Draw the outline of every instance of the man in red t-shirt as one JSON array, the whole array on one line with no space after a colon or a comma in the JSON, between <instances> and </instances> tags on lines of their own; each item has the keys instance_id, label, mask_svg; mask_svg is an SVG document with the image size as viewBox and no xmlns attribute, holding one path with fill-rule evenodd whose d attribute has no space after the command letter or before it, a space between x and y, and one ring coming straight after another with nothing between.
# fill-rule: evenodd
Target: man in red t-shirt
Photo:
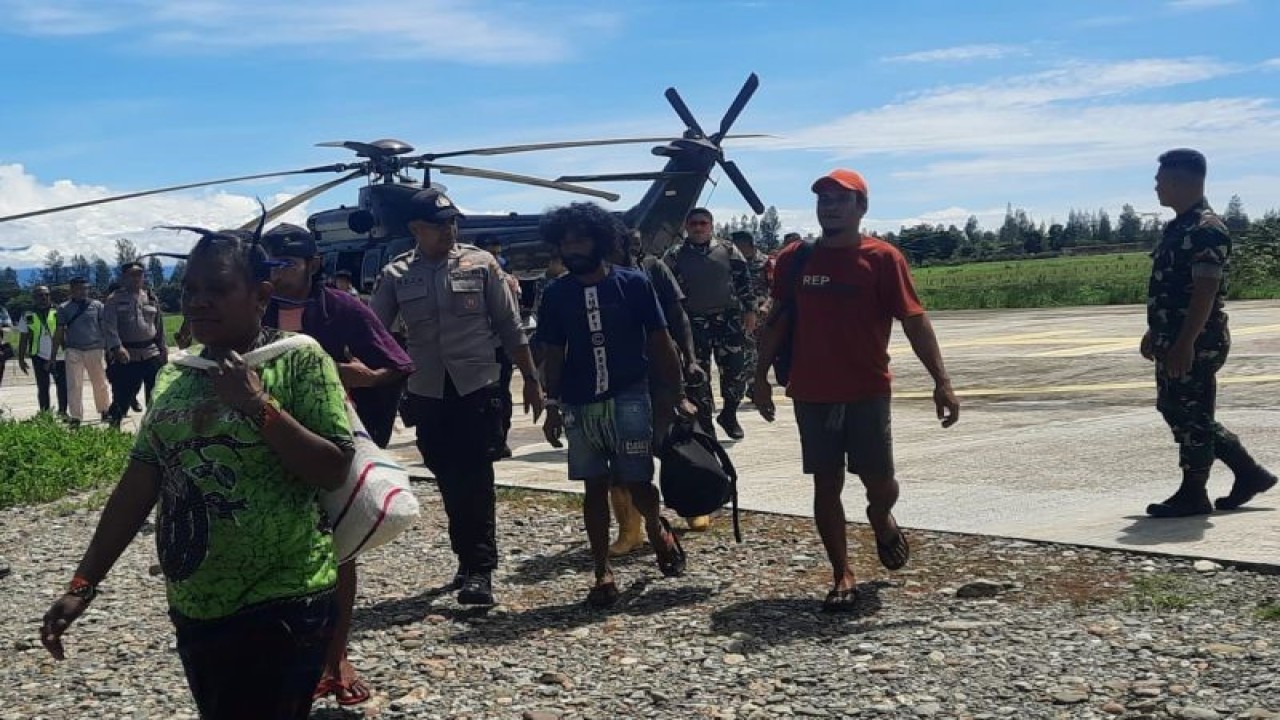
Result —
<instances>
[{"instance_id":1,"label":"man in red t-shirt","mask_svg":"<svg viewBox=\"0 0 1280 720\"><path fill-rule=\"evenodd\" d=\"M763 417L772 422L775 412L768 372L781 346L791 338L792 358L787 393L793 400L801 441L804 472L815 477L814 519L833 569L834 584L823 604L828 611L852 610L856 607L855 578L848 558L845 513L841 499L846 467L862 479L868 500L867 516L875 532L879 559L890 571L903 567L909 559L908 540L891 513L900 493L894 474L890 425L891 376L887 349L894 319L900 321L914 351L935 381L934 400L942 427L950 427L958 420L959 404L948 379L934 331L917 297L907 263L901 253L888 243L860 234L860 224L868 208L867 182L856 172L837 169L812 184L822 236L815 244L794 243L780 252L771 292L775 302L761 344L752 398Z\"/></svg>"}]
</instances>

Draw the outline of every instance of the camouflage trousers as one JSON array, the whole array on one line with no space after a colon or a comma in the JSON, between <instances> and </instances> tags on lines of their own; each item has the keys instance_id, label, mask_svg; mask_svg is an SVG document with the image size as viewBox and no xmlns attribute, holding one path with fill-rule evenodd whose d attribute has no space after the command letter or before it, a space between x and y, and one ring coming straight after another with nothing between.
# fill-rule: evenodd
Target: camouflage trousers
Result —
<instances>
[{"instance_id":1,"label":"camouflage trousers","mask_svg":"<svg viewBox=\"0 0 1280 720\"><path fill-rule=\"evenodd\" d=\"M720 391L725 407L736 409L743 399L751 370L748 364L749 354L754 351L754 345L749 348L743 325L742 315L738 310L708 315L693 315L689 317L698 363L709 375L713 357L720 376ZM709 418L716 405L709 383L688 388L691 401L697 405L700 417Z\"/></svg>"},{"instance_id":2,"label":"camouflage trousers","mask_svg":"<svg viewBox=\"0 0 1280 720\"><path fill-rule=\"evenodd\" d=\"M1224 366L1230 347L1229 339L1223 338L1221 342L1198 349L1190 372L1179 378L1168 378L1165 364L1158 354L1155 365L1157 390L1157 408L1165 419L1179 445L1180 465L1186 471L1209 471L1216 457L1234 466L1233 459L1244 453L1239 438L1216 421L1216 373Z\"/></svg>"}]
</instances>

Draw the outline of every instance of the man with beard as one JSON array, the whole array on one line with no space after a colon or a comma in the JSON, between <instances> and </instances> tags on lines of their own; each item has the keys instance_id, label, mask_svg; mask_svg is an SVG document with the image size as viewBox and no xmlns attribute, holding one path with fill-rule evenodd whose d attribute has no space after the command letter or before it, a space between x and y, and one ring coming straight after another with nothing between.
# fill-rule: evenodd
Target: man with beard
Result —
<instances>
[{"instance_id":1,"label":"man with beard","mask_svg":"<svg viewBox=\"0 0 1280 720\"><path fill-rule=\"evenodd\" d=\"M544 399L516 305L495 258L474 246L457 243L460 212L449 198L433 188L417 192L396 208L417 242L415 249L394 259L383 271L371 299L371 308L387 328L403 317L409 354L415 366L404 405L407 422L416 425L417 445L441 492L449 522L450 544L460 563L450 587L459 590L458 601L463 604L493 605L492 572L497 567L495 461L501 457L505 441L500 365L496 361L492 338L496 334L523 376L524 412L533 411L535 422L541 415Z\"/></svg>"},{"instance_id":2,"label":"man with beard","mask_svg":"<svg viewBox=\"0 0 1280 720\"><path fill-rule=\"evenodd\" d=\"M134 403L140 389L144 389L146 401L149 406L157 374L167 361L168 351L161 308L155 296L144 288L144 267L141 262L131 261L121 266L122 285L109 295L104 305L103 326L105 333L112 390L112 402L108 412L108 422L118 426Z\"/></svg>"},{"instance_id":3,"label":"man with beard","mask_svg":"<svg viewBox=\"0 0 1280 720\"><path fill-rule=\"evenodd\" d=\"M654 486L653 439L664 435L674 417L674 407L683 397L680 362L652 284L642 272L610 263L625 230L611 213L591 203L577 203L556 209L544 216L540 230L544 241L557 247L569 274L546 287L536 336L544 349L548 413L543 432L552 445L560 448L562 431L569 442L569 477L585 484L583 515L593 559L595 580L586 601L595 608L613 604L620 594L609 562L610 486L616 483L628 486L633 504L642 517L662 573L670 578L684 574L685 555L669 525L660 513L658 489ZM658 403L652 401L650 393L650 375L656 375Z\"/></svg>"},{"instance_id":4,"label":"man with beard","mask_svg":"<svg viewBox=\"0 0 1280 720\"><path fill-rule=\"evenodd\" d=\"M1239 438L1215 420L1216 374L1226 361L1230 348L1227 314L1223 311L1232 241L1226 226L1210 207L1205 196L1206 158L1196 150L1178 149L1160 155L1155 189L1160 203L1178 214L1165 228L1161 242L1155 250L1148 294L1148 329L1141 343L1141 355L1155 363L1158 407L1180 447L1181 484L1174 496L1148 506L1148 515L1164 518L1210 514L1216 505L1208 500L1207 483L1215 458L1223 461L1236 475L1230 494L1215 501L1218 510L1235 510L1275 485L1278 479L1247 453Z\"/></svg>"},{"instance_id":5,"label":"man with beard","mask_svg":"<svg viewBox=\"0 0 1280 720\"><path fill-rule=\"evenodd\" d=\"M736 416L748 382L746 337L754 332L757 319L749 271L745 260L730 242L714 239L713 215L706 208L694 208L686 217L686 241L669 251L664 259L675 275L686 297L685 306L690 319L699 365L709 373L713 355L719 372L723 407L716 420L731 439L740 440L745 436ZM692 399L698 407L700 422L710 435L715 433L711 419L715 404L709 384L698 388Z\"/></svg>"},{"instance_id":6,"label":"man with beard","mask_svg":"<svg viewBox=\"0 0 1280 720\"><path fill-rule=\"evenodd\" d=\"M31 358L35 373L39 407L42 412L47 412L51 409L50 394L50 380L55 384L58 414L65 417L68 405L65 362L54 353L53 340L57 327L57 313L51 302L51 293L48 286L40 285L33 288L34 309L23 314L17 329L19 336L18 365L23 374L29 374L27 359Z\"/></svg>"},{"instance_id":7,"label":"man with beard","mask_svg":"<svg viewBox=\"0 0 1280 720\"><path fill-rule=\"evenodd\" d=\"M391 437L403 380L413 372L413 363L374 314L362 301L341 289L325 287L321 279L323 259L309 230L292 224L280 224L263 235L263 243L275 265L271 273L273 294L262 321L265 327L306 334L314 338L337 365L338 374L369 436L380 447L385 448ZM346 651L357 587L357 567L354 559L338 566L336 601L339 613L326 659L325 672L315 694L333 695L340 706L351 706L367 701L371 694L347 658Z\"/></svg>"},{"instance_id":8,"label":"man with beard","mask_svg":"<svg viewBox=\"0 0 1280 720\"><path fill-rule=\"evenodd\" d=\"M879 561L891 571L903 567L909 559L908 540L891 513L900 493L894 473L890 427L891 376L887 349L894 319L900 321L913 350L935 381L933 399L943 428L957 422L959 409L931 324L916 296L908 266L900 251L887 243L860 233L860 224L869 207L866 180L851 170L835 170L812 184L823 234L815 246L794 243L780 254L772 295L776 302L763 336L752 396L761 415L771 423L776 412L767 375L781 344L791 333L792 363L787 393L793 400L801 443L804 472L814 476L814 519L833 570L833 585L822 606L831 612L856 609L856 580L848 558L845 514L841 498L846 470L858 474L866 489L868 519L875 533Z\"/></svg>"}]
</instances>

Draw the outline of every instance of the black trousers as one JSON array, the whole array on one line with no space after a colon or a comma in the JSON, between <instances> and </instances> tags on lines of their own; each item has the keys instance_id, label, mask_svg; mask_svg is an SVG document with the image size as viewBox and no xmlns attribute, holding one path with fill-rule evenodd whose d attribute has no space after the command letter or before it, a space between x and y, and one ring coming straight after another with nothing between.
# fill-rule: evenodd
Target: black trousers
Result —
<instances>
[{"instance_id":1,"label":"black trousers","mask_svg":"<svg viewBox=\"0 0 1280 720\"><path fill-rule=\"evenodd\" d=\"M416 424L417 445L427 466L436 478L448 518L451 547L466 572L489 572L497 567L495 461L500 457L504 443L502 388L498 382L464 396L459 395L451 379L446 377L443 398L438 399L409 394L408 399Z\"/></svg>"},{"instance_id":2,"label":"black trousers","mask_svg":"<svg viewBox=\"0 0 1280 720\"><path fill-rule=\"evenodd\" d=\"M107 374L112 389L112 403L108 411L109 418L117 422L127 414L139 391L145 388L145 397L149 407L156 377L162 365L159 357L147 360L125 363L115 363L108 365Z\"/></svg>"},{"instance_id":3,"label":"black trousers","mask_svg":"<svg viewBox=\"0 0 1280 720\"><path fill-rule=\"evenodd\" d=\"M170 613L177 631L177 648L189 686L202 720L304 720L310 716L313 694L322 674L328 645L333 634L337 608L333 590L311 596L286 600L246 611L228 618L208 621L195 621Z\"/></svg>"},{"instance_id":4,"label":"black trousers","mask_svg":"<svg viewBox=\"0 0 1280 720\"><path fill-rule=\"evenodd\" d=\"M58 411L61 415L66 413L68 400L67 381L64 361L59 360L52 363L38 356L32 358L32 364L35 374L39 407L41 411L50 411L50 380L52 379L56 389Z\"/></svg>"},{"instance_id":5,"label":"black trousers","mask_svg":"<svg viewBox=\"0 0 1280 720\"><path fill-rule=\"evenodd\" d=\"M511 429L514 411L514 404L511 389L513 381L514 370L513 361L501 346L496 351L496 360L500 366L500 373L499 384L501 388L501 398L503 402L503 421L504 443Z\"/></svg>"}]
</instances>

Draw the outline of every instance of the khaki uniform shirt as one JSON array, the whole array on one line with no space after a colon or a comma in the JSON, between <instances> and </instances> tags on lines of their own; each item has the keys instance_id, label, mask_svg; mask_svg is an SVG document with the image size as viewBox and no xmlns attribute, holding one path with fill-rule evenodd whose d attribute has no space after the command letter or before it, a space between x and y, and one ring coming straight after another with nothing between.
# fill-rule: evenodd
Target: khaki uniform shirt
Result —
<instances>
[{"instance_id":1,"label":"khaki uniform shirt","mask_svg":"<svg viewBox=\"0 0 1280 720\"><path fill-rule=\"evenodd\" d=\"M408 351L416 369L408 382L408 390L414 394L438 399L443 397L446 373L462 396L499 381L500 368L495 358L493 336L497 336L509 356L528 343L521 329L518 307L494 256L472 245L460 244L453 248L446 259L433 263L415 250L397 257L383 269L369 305L385 326L393 327L398 318L403 320L408 342Z\"/></svg>"},{"instance_id":2,"label":"khaki uniform shirt","mask_svg":"<svg viewBox=\"0 0 1280 720\"><path fill-rule=\"evenodd\" d=\"M157 299L150 293L144 291L132 292L122 289L111 294L104 303L103 325L107 348L125 347L129 354L129 362L137 362L151 359L167 352L165 334L163 330L163 315Z\"/></svg>"}]
</instances>

